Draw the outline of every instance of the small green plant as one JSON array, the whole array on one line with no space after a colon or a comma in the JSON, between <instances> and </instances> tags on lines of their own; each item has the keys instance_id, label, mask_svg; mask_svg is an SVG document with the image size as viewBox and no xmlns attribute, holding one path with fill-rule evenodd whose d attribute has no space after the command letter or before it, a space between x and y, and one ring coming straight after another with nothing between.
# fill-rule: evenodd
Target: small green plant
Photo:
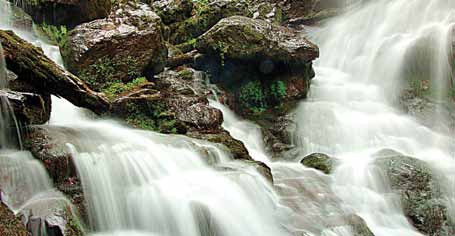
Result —
<instances>
[{"instance_id":1,"label":"small green plant","mask_svg":"<svg viewBox=\"0 0 455 236\"><path fill-rule=\"evenodd\" d=\"M167 108L164 104L158 103L154 104L150 104L146 107L140 106L137 104L128 104L127 107L128 112L127 123L139 128L164 133L169 133L174 134L179 133L178 123L174 116L167 111Z\"/></svg>"},{"instance_id":2,"label":"small green plant","mask_svg":"<svg viewBox=\"0 0 455 236\"><path fill-rule=\"evenodd\" d=\"M101 90L106 96L110 100L114 99L119 95L128 91L130 91L148 82L146 78L144 77L139 77L130 82L126 83L126 84L122 82L118 81L110 83L109 86Z\"/></svg>"},{"instance_id":3,"label":"small green plant","mask_svg":"<svg viewBox=\"0 0 455 236\"><path fill-rule=\"evenodd\" d=\"M277 82L272 83L270 87L271 93L274 98L279 100L285 97L286 95L286 86L284 82L280 80L276 81Z\"/></svg>"},{"instance_id":4,"label":"small green plant","mask_svg":"<svg viewBox=\"0 0 455 236\"><path fill-rule=\"evenodd\" d=\"M67 26L57 26L49 25L45 23L42 24L38 26L40 31L53 43L59 46L59 47L63 47L66 45L68 36L68 31L66 27Z\"/></svg>"},{"instance_id":5,"label":"small green plant","mask_svg":"<svg viewBox=\"0 0 455 236\"><path fill-rule=\"evenodd\" d=\"M239 91L240 95L240 102L243 107L248 109L252 111L254 113L260 113L265 111L267 107L266 99L260 81L255 80L253 81L249 81L242 85Z\"/></svg>"},{"instance_id":6,"label":"small green plant","mask_svg":"<svg viewBox=\"0 0 455 236\"><path fill-rule=\"evenodd\" d=\"M87 68L82 71L80 77L86 82L93 88L99 91L105 90L112 86L119 86L125 78L118 77L120 76L125 76L124 73L126 70L126 79L130 80L141 76L140 67L139 67L136 59L130 56L122 60L115 60L108 57L101 58L97 60L97 62L91 65Z\"/></svg>"}]
</instances>

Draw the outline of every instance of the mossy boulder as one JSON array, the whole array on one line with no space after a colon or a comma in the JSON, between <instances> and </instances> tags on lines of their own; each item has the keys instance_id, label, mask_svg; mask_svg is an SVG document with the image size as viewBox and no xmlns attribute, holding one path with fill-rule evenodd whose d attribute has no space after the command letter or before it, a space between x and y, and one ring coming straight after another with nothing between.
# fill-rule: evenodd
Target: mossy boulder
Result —
<instances>
[{"instance_id":1,"label":"mossy boulder","mask_svg":"<svg viewBox=\"0 0 455 236\"><path fill-rule=\"evenodd\" d=\"M228 17L236 15L248 16L252 16L252 13L249 9L249 0L210 0L208 1L196 1L193 6L193 11L192 16L182 21L173 23L169 25L170 31L169 41L174 44L179 44L192 41L195 38L201 35L222 19Z\"/></svg>"},{"instance_id":2,"label":"mossy boulder","mask_svg":"<svg viewBox=\"0 0 455 236\"><path fill-rule=\"evenodd\" d=\"M336 160L333 158L325 154L319 153L314 153L305 157L301 160L301 164L302 164L307 167L316 169L317 170L321 171L326 174L331 174L333 170Z\"/></svg>"},{"instance_id":3,"label":"mossy boulder","mask_svg":"<svg viewBox=\"0 0 455 236\"><path fill-rule=\"evenodd\" d=\"M160 72L164 67L167 55L167 49L162 34L162 23L159 17L152 11L150 7L144 4L134 4L129 4L121 5L107 18L97 20L77 26L74 30L70 31L66 45L61 50L65 64L70 71L78 75L88 83L95 89L100 90L110 85L115 82L128 82L142 75L145 75L150 78L155 74Z\"/></svg>"},{"instance_id":4,"label":"mossy boulder","mask_svg":"<svg viewBox=\"0 0 455 236\"><path fill-rule=\"evenodd\" d=\"M297 64L303 62L310 62L317 58L319 54L318 47L306 39L305 35L296 31L274 25L262 20L255 20L247 17L239 16L233 16L222 20L209 30L197 39L196 47L200 52L210 54L217 55L225 59L230 59L248 61L263 63L270 61L272 65L263 64L263 70L267 71L274 68L267 68L274 65L282 63L288 65Z\"/></svg>"},{"instance_id":5,"label":"mossy boulder","mask_svg":"<svg viewBox=\"0 0 455 236\"><path fill-rule=\"evenodd\" d=\"M307 40L302 32L278 26L263 20L257 20L240 16L233 16L222 20L196 40L195 47L205 55L196 61L197 67L210 72L212 81L227 91L227 102L237 113L251 118L251 115L263 113L271 109L275 111L283 109L285 114L291 106L286 105L301 99L305 98L309 89L310 81L314 74L311 61L318 57L319 53L317 46Z\"/></svg>"},{"instance_id":6,"label":"mossy boulder","mask_svg":"<svg viewBox=\"0 0 455 236\"><path fill-rule=\"evenodd\" d=\"M442 179L435 173L434 174L428 164L420 160L400 154L400 153L388 151L386 152L383 151L375 155L378 157L374 163L389 181L392 191L400 197L401 202L404 213L412 224L421 232L431 236L444 235L452 235L455 231L455 224L450 220L446 202L442 197L442 189L440 185Z\"/></svg>"},{"instance_id":7,"label":"mossy boulder","mask_svg":"<svg viewBox=\"0 0 455 236\"><path fill-rule=\"evenodd\" d=\"M13 1L16 4L32 17L34 21L41 24L44 23L52 25L64 25L70 28L72 28L81 23L105 17L108 15L111 9L111 0L35 0L25 0L23 1Z\"/></svg>"}]
</instances>

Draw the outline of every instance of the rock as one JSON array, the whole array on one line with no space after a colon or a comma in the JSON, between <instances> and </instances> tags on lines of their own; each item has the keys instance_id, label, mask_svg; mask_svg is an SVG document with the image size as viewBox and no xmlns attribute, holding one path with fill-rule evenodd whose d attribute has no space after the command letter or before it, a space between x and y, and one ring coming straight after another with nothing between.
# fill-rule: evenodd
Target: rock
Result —
<instances>
[{"instance_id":1,"label":"rock","mask_svg":"<svg viewBox=\"0 0 455 236\"><path fill-rule=\"evenodd\" d=\"M66 143L72 143L76 140L80 140L73 137L78 137L82 134L72 129L49 126L29 126L23 138L24 147L32 153L34 157L42 162L53 182L58 185L63 183L66 179L77 176L75 167L70 154L66 147Z\"/></svg>"},{"instance_id":2,"label":"rock","mask_svg":"<svg viewBox=\"0 0 455 236\"><path fill-rule=\"evenodd\" d=\"M206 2L202 1L195 2L193 6L193 15L185 20L180 22L176 22L170 25L169 24L170 32L169 41L175 45L183 43L190 43L197 37L201 35L213 26L219 21L224 18L236 15L248 16L252 16L252 13L249 9L249 0L210 0Z\"/></svg>"},{"instance_id":3,"label":"rock","mask_svg":"<svg viewBox=\"0 0 455 236\"><path fill-rule=\"evenodd\" d=\"M105 98L97 93L93 92L85 83L75 76L69 73L57 65L43 54L42 50L23 40L17 36L11 31L4 31L0 30L0 42L2 45L7 68L16 74L21 81L31 86L37 91L43 94L52 94L66 99L75 105L89 109L97 113L102 113L108 110L109 104Z\"/></svg>"},{"instance_id":4,"label":"rock","mask_svg":"<svg viewBox=\"0 0 455 236\"><path fill-rule=\"evenodd\" d=\"M191 0L152 0L150 4L155 11L159 15L163 22L163 23L168 25L176 22L180 22L190 17L193 9L193 1Z\"/></svg>"},{"instance_id":5,"label":"rock","mask_svg":"<svg viewBox=\"0 0 455 236\"><path fill-rule=\"evenodd\" d=\"M167 50L162 35L162 24L160 18L145 4L128 4L121 5L110 14L108 18L93 21L79 25L69 33L67 42L65 46L61 51L65 64L70 71L78 75L93 87L94 89L99 90L114 82L128 82L142 75L145 75L150 78L163 69L167 55Z\"/></svg>"},{"instance_id":6,"label":"rock","mask_svg":"<svg viewBox=\"0 0 455 236\"><path fill-rule=\"evenodd\" d=\"M9 210L7 206L2 203L0 203L0 235L5 236L28 236L30 235L25 226L18 217L17 217Z\"/></svg>"},{"instance_id":7,"label":"rock","mask_svg":"<svg viewBox=\"0 0 455 236\"><path fill-rule=\"evenodd\" d=\"M331 174L333 170L334 166L336 160L332 158L325 154L319 153L314 153L305 157L301 160L301 164L302 164L307 167L313 168L321 171L326 174Z\"/></svg>"},{"instance_id":8,"label":"rock","mask_svg":"<svg viewBox=\"0 0 455 236\"><path fill-rule=\"evenodd\" d=\"M232 155L233 159L240 160L252 160L246 148L242 142L233 138L227 131L221 129L211 133L199 132L195 131L187 133L186 135L193 138L205 140L214 143L218 143L223 145L227 147Z\"/></svg>"},{"instance_id":9,"label":"rock","mask_svg":"<svg viewBox=\"0 0 455 236\"><path fill-rule=\"evenodd\" d=\"M306 39L302 32L274 25L262 20L256 20L240 16L233 16L222 20L196 40L196 48L206 55L195 62L196 67L209 72L212 76L210 81L222 87L228 93L225 101L232 109L241 115L254 119L258 119L253 115L272 110L281 114L287 113L292 107L292 103L306 97L309 89L310 81L314 74L311 62L318 57L318 48Z\"/></svg>"},{"instance_id":10,"label":"rock","mask_svg":"<svg viewBox=\"0 0 455 236\"><path fill-rule=\"evenodd\" d=\"M25 125L36 124L44 124L49 120L50 116L50 109L51 101L49 95L44 98L37 94L23 92L19 92L0 90L0 97L4 97L9 100L10 105L11 105L14 112L16 118L18 122Z\"/></svg>"},{"instance_id":11,"label":"rock","mask_svg":"<svg viewBox=\"0 0 455 236\"><path fill-rule=\"evenodd\" d=\"M292 30L276 26L262 20L255 20L250 18L239 16L233 16L222 20L196 40L196 47L200 52L217 55L221 55L226 59L230 59L257 62L259 67L262 63L284 64L288 65L297 64L301 62L310 62L318 57L319 53L318 47L306 39L304 35ZM264 73L269 69L266 64L262 64Z\"/></svg>"},{"instance_id":12,"label":"rock","mask_svg":"<svg viewBox=\"0 0 455 236\"><path fill-rule=\"evenodd\" d=\"M111 0L41 0L37 1L31 0L26 0L22 1L13 1L32 17L34 21L41 24L42 23L53 25L64 25L70 28L72 28L81 23L105 17L109 14L111 7Z\"/></svg>"},{"instance_id":13,"label":"rock","mask_svg":"<svg viewBox=\"0 0 455 236\"><path fill-rule=\"evenodd\" d=\"M394 152L388 152L377 153L378 158L374 163L389 181L392 191L396 193L400 198L404 213L412 224L421 232L427 235L433 236L442 235L452 235L455 231L455 224L450 221L445 200L441 198L442 196L442 190L440 184L440 179L434 174L426 163L417 159Z\"/></svg>"}]
</instances>

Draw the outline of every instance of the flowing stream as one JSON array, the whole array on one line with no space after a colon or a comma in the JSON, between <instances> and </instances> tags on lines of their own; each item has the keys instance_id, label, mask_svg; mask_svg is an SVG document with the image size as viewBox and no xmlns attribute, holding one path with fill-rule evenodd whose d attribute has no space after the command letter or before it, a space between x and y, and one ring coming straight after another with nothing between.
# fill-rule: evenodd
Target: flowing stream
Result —
<instances>
[{"instance_id":1,"label":"flowing stream","mask_svg":"<svg viewBox=\"0 0 455 236\"><path fill-rule=\"evenodd\" d=\"M320 46L321 57L315 65L316 77L313 82L309 99L301 103L295 112L297 128L293 133L298 159L313 152L327 153L342 160L330 176L302 166L299 162L272 160L266 150L259 127L249 121L242 121L221 104L211 100L213 106L223 111L225 121L223 125L234 137L243 141L254 159L269 164L275 180L273 187L256 172L241 162L233 161L227 151L217 145L180 136L164 135L127 128L113 121L96 120L86 115L87 111L74 107L65 100L53 98L53 110L48 127L67 127L81 134L74 142L80 145L67 144L80 175L88 208L89 234L99 236L199 235L204 236L297 235L347 236L356 234L346 221L346 215L360 215L375 235L420 236L405 218L396 197L383 194L389 186L370 164L375 159L373 153L384 148L390 148L427 162L445 178L444 193L451 217L455 218L455 145L452 128L443 125L448 118L438 110L432 114L432 124L425 124L413 117L402 113L397 107L400 91L406 87L405 79L429 84L432 96L438 102L445 98L451 73L450 65L452 28L455 21L455 2L447 0L377 0L360 4L350 11L327 22L322 27L308 30L314 41ZM0 183L4 201L17 213L25 210L44 215L57 202L66 201L62 194L55 190L44 169L28 152L7 150L0 153ZM0 28L12 29L22 37L41 47L50 58L61 64L58 48L49 45L36 38L32 32L18 30L8 23L8 16L0 18ZM0 1L1 14L12 15L8 3Z\"/></svg>"}]
</instances>

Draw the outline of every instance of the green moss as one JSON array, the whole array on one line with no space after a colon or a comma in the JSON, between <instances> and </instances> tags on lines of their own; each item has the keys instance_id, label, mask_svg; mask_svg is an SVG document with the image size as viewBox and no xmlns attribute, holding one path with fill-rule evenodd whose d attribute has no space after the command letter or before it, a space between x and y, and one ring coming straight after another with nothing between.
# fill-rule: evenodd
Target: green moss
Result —
<instances>
[{"instance_id":1,"label":"green moss","mask_svg":"<svg viewBox=\"0 0 455 236\"><path fill-rule=\"evenodd\" d=\"M68 37L68 31L66 27L67 26L57 26L49 25L45 23L38 25L38 32L39 32L49 39L50 42L60 47L64 47L66 45Z\"/></svg>"},{"instance_id":2,"label":"green moss","mask_svg":"<svg viewBox=\"0 0 455 236\"><path fill-rule=\"evenodd\" d=\"M190 80L192 79L194 74L193 71L189 70L190 69L185 69L178 72L178 77L184 80Z\"/></svg>"},{"instance_id":3,"label":"green moss","mask_svg":"<svg viewBox=\"0 0 455 236\"><path fill-rule=\"evenodd\" d=\"M157 102L158 103L148 104L148 107L142 107L137 104L128 104L127 108L128 112L128 116L126 120L129 124L142 129L150 130L162 133L170 133L172 134L183 133L183 129L178 123L174 115L169 113L167 110L167 105Z\"/></svg>"},{"instance_id":4,"label":"green moss","mask_svg":"<svg viewBox=\"0 0 455 236\"><path fill-rule=\"evenodd\" d=\"M119 83L137 78L141 75L140 69L136 60L133 57L129 56L126 59L119 61L106 57L98 59L97 62L89 66L89 68L85 69L80 73L80 77L93 88L99 91L107 90L111 90L113 86L119 86ZM126 67L127 74L127 78L121 78L118 71L125 71L121 69Z\"/></svg>"},{"instance_id":5,"label":"green moss","mask_svg":"<svg viewBox=\"0 0 455 236\"><path fill-rule=\"evenodd\" d=\"M242 85L239 91L240 99L241 106L245 109L246 109L254 113L260 113L265 111L267 107L266 99L261 83L257 80L252 80L254 81L249 81L243 84Z\"/></svg>"},{"instance_id":6,"label":"green moss","mask_svg":"<svg viewBox=\"0 0 455 236\"><path fill-rule=\"evenodd\" d=\"M273 82L270 86L270 90L271 94L274 98L275 99L279 101L280 100L286 96L286 87L285 83L281 80L277 80L279 81Z\"/></svg>"},{"instance_id":7,"label":"green moss","mask_svg":"<svg viewBox=\"0 0 455 236\"><path fill-rule=\"evenodd\" d=\"M119 95L128 91L131 91L136 88L148 82L146 78L144 77L139 77L130 82L126 83L120 82L113 82L109 84L109 86L101 90L106 96L108 99L112 100L116 98Z\"/></svg>"}]
</instances>

